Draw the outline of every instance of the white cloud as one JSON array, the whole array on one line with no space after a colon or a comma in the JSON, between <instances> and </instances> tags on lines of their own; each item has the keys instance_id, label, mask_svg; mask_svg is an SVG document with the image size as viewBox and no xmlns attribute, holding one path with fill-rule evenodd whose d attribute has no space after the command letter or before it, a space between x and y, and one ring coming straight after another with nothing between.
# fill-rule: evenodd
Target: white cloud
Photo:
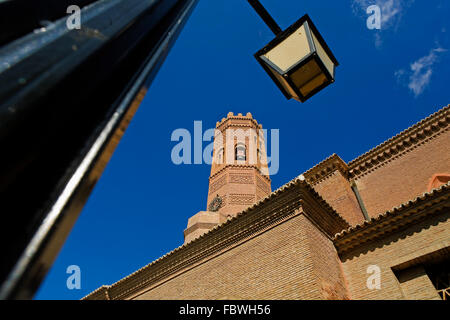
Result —
<instances>
[{"instance_id":1,"label":"white cloud","mask_svg":"<svg viewBox=\"0 0 450 320\"><path fill-rule=\"evenodd\" d=\"M375 41L375 45L377 48L381 48L382 46L382 42L383 44L381 36L379 33L375 33L375 37L374 35Z\"/></svg>"},{"instance_id":2,"label":"white cloud","mask_svg":"<svg viewBox=\"0 0 450 320\"><path fill-rule=\"evenodd\" d=\"M423 93L424 89L429 85L433 72L433 68L439 59L438 53L442 53L448 51L440 47L430 50L429 54L425 56L420 58L411 64L408 71L401 69L395 72L395 76L399 83L408 82L407 87L413 92L416 97Z\"/></svg>"},{"instance_id":3,"label":"white cloud","mask_svg":"<svg viewBox=\"0 0 450 320\"><path fill-rule=\"evenodd\" d=\"M389 25L389 23L395 19L395 18L400 17L402 9L403 9L402 2L401 0L378 0L377 2L381 9L381 17L382 25Z\"/></svg>"}]
</instances>

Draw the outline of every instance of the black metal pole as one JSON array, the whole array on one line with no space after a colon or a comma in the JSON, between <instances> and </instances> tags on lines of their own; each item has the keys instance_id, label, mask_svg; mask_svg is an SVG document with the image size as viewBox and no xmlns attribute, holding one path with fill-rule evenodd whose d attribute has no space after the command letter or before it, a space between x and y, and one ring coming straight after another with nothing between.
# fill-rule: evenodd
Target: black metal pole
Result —
<instances>
[{"instance_id":1,"label":"black metal pole","mask_svg":"<svg viewBox=\"0 0 450 320\"><path fill-rule=\"evenodd\" d=\"M10 33L1 40L8 42L0 48L0 199L1 224L0 243L2 255L0 269L0 299L31 299L58 253L84 205L139 104L198 0L156 0L152 1L130 0L89 1L74 0L70 3L87 4L81 11L81 29L68 30L64 5L68 1L40 0L38 6L47 7L52 16L62 16L38 31L22 30ZM10 10L9 15L19 11L14 5L25 1L10 1L1 9ZM42 11L34 21L46 20L46 14ZM35 14L30 10L20 14ZM7 16L8 12L2 11L0 16ZM26 27L34 29L35 22Z\"/></svg>"},{"instance_id":2,"label":"black metal pole","mask_svg":"<svg viewBox=\"0 0 450 320\"><path fill-rule=\"evenodd\" d=\"M275 35L281 34L282 30L276 22L260 2L259 0L248 0L249 3L259 15L262 19L272 31Z\"/></svg>"}]
</instances>

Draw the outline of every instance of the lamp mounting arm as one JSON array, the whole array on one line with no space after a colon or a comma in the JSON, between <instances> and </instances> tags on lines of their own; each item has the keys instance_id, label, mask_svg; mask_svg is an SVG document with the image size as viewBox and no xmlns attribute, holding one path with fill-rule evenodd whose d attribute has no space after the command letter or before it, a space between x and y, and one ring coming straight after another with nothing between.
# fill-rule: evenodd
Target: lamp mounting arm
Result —
<instances>
[{"instance_id":1,"label":"lamp mounting arm","mask_svg":"<svg viewBox=\"0 0 450 320\"><path fill-rule=\"evenodd\" d=\"M272 31L275 35L281 34L282 30L269 13L260 2L259 0L248 0L249 3L254 9L266 24Z\"/></svg>"}]
</instances>

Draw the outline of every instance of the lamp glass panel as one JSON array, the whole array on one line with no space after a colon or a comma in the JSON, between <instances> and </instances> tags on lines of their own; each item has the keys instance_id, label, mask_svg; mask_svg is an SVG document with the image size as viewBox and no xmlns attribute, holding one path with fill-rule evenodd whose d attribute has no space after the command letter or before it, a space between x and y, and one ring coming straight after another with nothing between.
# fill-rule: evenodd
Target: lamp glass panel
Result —
<instances>
[{"instance_id":1,"label":"lamp glass panel","mask_svg":"<svg viewBox=\"0 0 450 320\"><path fill-rule=\"evenodd\" d=\"M301 88L303 87L309 82L315 78L322 73L322 71L317 63L313 58L312 60L311 60L300 68L291 75L291 79L294 83L297 88Z\"/></svg>"},{"instance_id":2,"label":"lamp glass panel","mask_svg":"<svg viewBox=\"0 0 450 320\"><path fill-rule=\"evenodd\" d=\"M303 86L299 88L299 89L303 96L307 96L308 95L314 90L323 84L328 81L328 80L325 74L323 73L318 74L318 75Z\"/></svg>"},{"instance_id":3,"label":"lamp glass panel","mask_svg":"<svg viewBox=\"0 0 450 320\"><path fill-rule=\"evenodd\" d=\"M274 76L281 85L288 93L290 95L295 98L298 98L298 96L295 92L289 85L284 77L282 76L276 71L269 66L268 67L269 69Z\"/></svg>"},{"instance_id":4,"label":"lamp glass panel","mask_svg":"<svg viewBox=\"0 0 450 320\"><path fill-rule=\"evenodd\" d=\"M302 26L289 36L285 39L279 44L264 55L268 60L279 68L283 73L287 72L290 68L296 64L312 52L308 40L306 28L303 24Z\"/></svg>"},{"instance_id":5,"label":"lamp glass panel","mask_svg":"<svg viewBox=\"0 0 450 320\"><path fill-rule=\"evenodd\" d=\"M334 64L320 43L314 34L314 32L311 32L313 41L316 48L317 53L319 57L331 75L334 80Z\"/></svg>"}]
</instances>

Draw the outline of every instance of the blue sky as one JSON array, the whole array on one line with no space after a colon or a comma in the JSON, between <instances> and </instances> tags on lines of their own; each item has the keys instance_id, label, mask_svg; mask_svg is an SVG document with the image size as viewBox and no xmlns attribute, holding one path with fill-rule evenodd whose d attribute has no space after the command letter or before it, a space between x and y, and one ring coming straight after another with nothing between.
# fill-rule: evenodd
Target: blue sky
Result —
<instances>
[{"instance_id":1,"label":"blue sky","mask_svg":"<svg viewBox=\"0 0 450 320\"><path fill-rule=\"evenodd\" d=\"M449 31L450 2L446 0L350 0L344 1L320 0L261 0L284 30L307 12L341 64L336 71L336 82L303 104L285 98L255 60L253 54L273 39L273 35L245 0L201 0L169 55L92 194L53 266L37 294L35 299L78 299L104 284L112 284L182 244L187 219L199 211L205 210L210 170L208 165L174 165L171 160L171 150L178 143L170 141L172 132L182 127L193 133L194 121L202 121L204 130L211 128L230 111L243 114L250 112L266 129L280 129L279 173L271 177L274 190L334 153L348 162L449 103L450 47ZM381 30L368 30L366 8L373 4L380 5L382 17ZM81 290L68 290L66 268L77 264L81 270Z\"/></svg>"}]
</instances>

